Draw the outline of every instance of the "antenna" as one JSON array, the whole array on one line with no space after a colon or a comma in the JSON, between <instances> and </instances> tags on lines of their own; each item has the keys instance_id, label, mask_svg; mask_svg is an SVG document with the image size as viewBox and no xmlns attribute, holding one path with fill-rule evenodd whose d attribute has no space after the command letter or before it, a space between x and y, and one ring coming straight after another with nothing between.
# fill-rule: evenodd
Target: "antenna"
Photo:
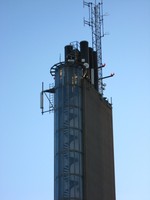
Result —
<instances>
[{"instance_id":1,"label":"antenna","mask_svg":"<svg viewBox=\"0 0 150 200\"><path fill-rule=\"evenodd\" d=\"M41 113L43 114L47 112L52 112L54 109L54 102L53 104L54 100L53 99L55 91L54 87L51 86L53 85L49 85L49 89L45 90L44 89L44 84L42 81L42 90L40 94L40 103ZM49 103L48 110L44 110L44 96L47 98Z\"/></svg>"},{"instance_id":2,"label":"antenna","mask_svg":"<svg viewBox=\"0 0 150 200\"><path fill-rule=\"evenodd\" d=\"M103 77L102 68L106 65L102 63L102 36L103 38L105 34L104 34L103 13L103 0L99 0L101 1L98 3L96 3L96 0L95 1L95 3L89 2L87 2L83 0L83 6L87 6L89 10L89 19L87 20L84 19L84 25L87 25L91 27L92 35L92 47L95 52L96 50L97 56L97 61L98 75L98 79L99 83L98 84L99 88L99 93L103 95L104 86L103 81L104 78ZM112 76L107 76L110 77Z\"/></svg>"}]
</instances>

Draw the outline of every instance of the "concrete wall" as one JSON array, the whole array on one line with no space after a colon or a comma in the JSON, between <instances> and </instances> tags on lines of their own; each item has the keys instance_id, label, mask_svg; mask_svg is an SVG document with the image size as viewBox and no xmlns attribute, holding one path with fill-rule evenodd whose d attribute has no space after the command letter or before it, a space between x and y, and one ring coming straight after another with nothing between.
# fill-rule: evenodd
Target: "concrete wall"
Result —
<instances>
[{"instance_id":1,"label":"concrete wall","mask_svg":"<svg viewBox=\"0 0 150 200\"><path fill-rule=\"evenodd\" d=\"M84 174L84 200L115 200L115 190L114 167L114 161L113 138L112 115L112 107L107 101L103 99L86 79L82 79L83 101L83 130L84 130L83 134L84 162L83 168Z\"/></svg>"}]
</instances>

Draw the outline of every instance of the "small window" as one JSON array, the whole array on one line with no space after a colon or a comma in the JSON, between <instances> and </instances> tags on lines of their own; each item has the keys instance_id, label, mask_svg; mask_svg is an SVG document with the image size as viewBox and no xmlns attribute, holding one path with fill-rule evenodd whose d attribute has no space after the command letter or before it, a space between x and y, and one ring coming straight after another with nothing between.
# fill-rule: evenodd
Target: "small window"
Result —
<instances>
[{"instance_id":1,"label":"small window","mask_svg":"<svg viewBox=\"0 0 150 200\"><path fill-rule=\"evenodd\" d=\"M60 78L62 78L62 69L60 69L59 74Z\"/></svg>"}]
</instances>

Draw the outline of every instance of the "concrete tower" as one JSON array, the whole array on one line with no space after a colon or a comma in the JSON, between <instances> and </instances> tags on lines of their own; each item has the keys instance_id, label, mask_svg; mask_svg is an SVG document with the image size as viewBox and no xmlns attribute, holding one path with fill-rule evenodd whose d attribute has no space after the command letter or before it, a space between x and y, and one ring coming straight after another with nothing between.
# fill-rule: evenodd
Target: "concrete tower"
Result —
<instances>
[{"instance_id":1,"label":"concrete tower","mask_svg":"<svg viewBox=\"0 0 150 200\"><path fill-rule=\"evenodd\" d=\"M90 15L89 21L85 20L85 24L91 26L92 34L92 48L89 46L87 41L75 42L65 46L65 55L64 62L60 62L52 66L50 70L51 75L55 77L55 86L47 90L44 90L44 86L42 87L41 98L41 105L42 113L44 113L43 98L45 93L50 103L49 110L54 110L54 200L115 200L115 187L114 164L113 132L112 117L112 106L103 95L104 84L103 83L103 79L113 76L113 74L104 78L102 74L102 69L104 66L102 63L102 56L101 39L104 35L103 28L103 11L102 7L103 1L97 4L90 3L83 1L84 5L89 7ZM51 101L50 97L46 93L54 95L54 105Z\"/></svg>"},{"instance_id":2,"label":"concrete tower","mask_svg":"<svg viewBox=\"0 0 150 200\"><path fill-rule=\"evenodd\" d=\"M97 58L96 53L93 49L88 47L88 42L83 40L80 44L76 42L69 45L65 46L65 61L55 64L50 71L53 77L55 75L55 84L54 88L48 91L54 93L54 164L54 176L55 200L115 200L114 162L113 143L112 112L112 106L98 91L98 75Z\"/></svg>"}]
</instances>

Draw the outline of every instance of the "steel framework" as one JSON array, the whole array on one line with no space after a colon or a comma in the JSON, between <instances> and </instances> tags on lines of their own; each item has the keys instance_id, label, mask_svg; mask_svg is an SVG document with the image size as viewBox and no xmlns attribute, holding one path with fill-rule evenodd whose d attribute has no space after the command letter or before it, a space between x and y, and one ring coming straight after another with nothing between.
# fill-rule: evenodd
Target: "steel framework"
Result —
<instances>
[{"instance_id":1,"label":"steel framework","mask_svg":"<svg viewBox=\"0 0 150 200\"><path fill-rule=\"evenodd\" d=\"M99 93L103 95L104 85L102 79L103 76L102 69L105 65L102 62L102 37L104 37L104 33L103 16L103 0L102 0L98 3L97 4L95 0L95 3L83 1L83 5L88 7L89 9L89 20L85 20L84 18L84 24L85 24L91 27L92 35L92 47L97 53L97 61L98 71L99 89Z\"/></svg>"}]
</instances>

